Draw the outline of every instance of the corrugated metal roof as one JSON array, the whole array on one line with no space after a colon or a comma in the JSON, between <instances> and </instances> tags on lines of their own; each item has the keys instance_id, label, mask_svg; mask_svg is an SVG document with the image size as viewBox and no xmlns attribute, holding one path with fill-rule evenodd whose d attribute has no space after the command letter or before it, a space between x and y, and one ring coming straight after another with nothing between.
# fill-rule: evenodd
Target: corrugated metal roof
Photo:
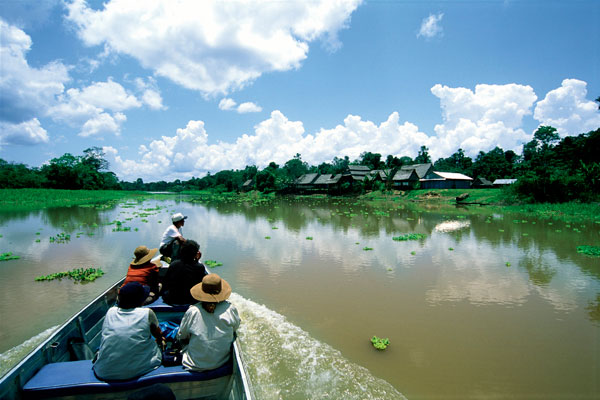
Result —
<instances>
[{"instance_id":1,"label":"corrugated metal roof","mask_svg":"<svg viewBox=\"0 0 600 400\"><path fill-rule=\"evenodd\" d=\"M402 171L414 169L417 174L418 178L423 178L431 168L433 164L429 163L423 163L425 164L420 164L406 165L402 166L400 170L404 170Z\"/></svg>"},{"instance_id":2,"label":"corrugated metal roof","mask_svg":"<svg viewBox=\"0 0 600 400\"><path fill-rule=\"evenodd\" d=\"M316 185L320 184L324 185L329 184L330 179L332 175L328 174L323 174L325 175L320 175L313 183Z\"/></svg>"},{"instance_id":3,"label":"corrugated metal roof","mask_svg":"<svg viewBox=\"0 0 600 400\"><path fill-rule=\"evenodd\" d=\"M518 180L516 179L497 179L492 183L495 185L504 185L513 184Z\"/></svg>"},{"instance_id":4,"label":"corrugated metal roof","mask_svg":"<svg viewBox=\"0 0 600 400\"><path fill-rule=\"evenodd\" d=\"M445 179L454 180L473 180L473 179L463 174L451 172L444 172L434 171L434 175L435 174Z\"/></svg>"},{"instance_id":5,"label":"corrugated metal roof","mask_svg":"<svg viewBox=\"0 0 600 400\"><path fill-rule=\"evenodd\" d=\"M364 171L365 173L370 171L370 169L368 166L360 165L348 165L348 169L351 171Z\"/></svg>"},{"instance_id":6,"label":"corrugated metal roof","mask_svg":"<svg viewBox=\"0 0 600 400\"><path fill-rule=\"evenodd\" d=\"M397 171L393 178L394 181L405 181L410 180L412 175L414 175L414 179L417 180L418 179L418 175L417 175L415 170L414 169L406 170L402 170L402 169Z\"/></svg>"},{"instance_id":7,"label":"corrugated metal roof","mask_svg":"<svg viewBox=\"0 0 600 400\"><path fill-rule=\"evenodd\" d=\"M296 180L296 184L302 185L311 184L317 178L318 174L316 173L312 173L308 174L305 174L301 176Z\"/></svg>"}]
</instances>

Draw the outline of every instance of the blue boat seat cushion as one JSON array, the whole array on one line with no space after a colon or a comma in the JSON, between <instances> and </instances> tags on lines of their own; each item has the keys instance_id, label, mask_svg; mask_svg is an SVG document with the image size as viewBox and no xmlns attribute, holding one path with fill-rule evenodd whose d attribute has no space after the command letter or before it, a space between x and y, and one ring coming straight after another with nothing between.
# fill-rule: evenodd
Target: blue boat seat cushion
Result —
<instances>
[{"instance_id":1,"label":"blue boat seat cushion","mask_svg":"<svg viewBox=\"0 0 600 400\"><path fill-rule=\"evenodd\" d=\"M135 389L158 383L165 383L199 381L209 380L231 375L233 371L233 364L231 360L224 365L216 369L202 372L193 372L184 370L182 366L160 367L136 379L125 381L102 381L95 376L90 359L77 361L54 363L43 366L23 387L23 391L27 398L38 398L62 396L81 394L102 393Z\"/></svg>"}]
</instances>

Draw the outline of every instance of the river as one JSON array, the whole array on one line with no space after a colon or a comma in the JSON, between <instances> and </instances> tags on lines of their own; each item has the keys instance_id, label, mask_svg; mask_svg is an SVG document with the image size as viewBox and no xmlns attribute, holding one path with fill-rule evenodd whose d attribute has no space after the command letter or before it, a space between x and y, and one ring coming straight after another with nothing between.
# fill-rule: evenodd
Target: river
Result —
<instances>
[{"instance_id":1,"label":"river","mask_svg":"<svg viewBox=\"0 0 600 400\"><path fill-rule=\"evenodd\" d=\"M174 196L141 201L129 200L108 206L59 208L29 212L0 213L0 251L16 254L20 259L0 262L0 360L4 371L67 318L124 275L137 245L157 246L173 212L183 212L188 218L182 234L200 242L204 260L215 260L224 264L213 269L231 283L234 293L231 298L243 318L240 337L259 399L463 399L600 398L600 259L577 253L576 246L600 244L599 222L571 223L475 209L437 208L416 208L397 202L364 203L354 199L284 198L261 202L219 201L191 201L192 197ZM36 282L35 277L77 267L101 267L106 275L89 284L74 284L71 280ZM384 352L373 348L369 339L375 335L389 339L390 345ZM392 239L411 232L425 235L423 239L401 241ZM70 234L68 242L50 241L60 233Z\"/></svg>"}]
</instances>

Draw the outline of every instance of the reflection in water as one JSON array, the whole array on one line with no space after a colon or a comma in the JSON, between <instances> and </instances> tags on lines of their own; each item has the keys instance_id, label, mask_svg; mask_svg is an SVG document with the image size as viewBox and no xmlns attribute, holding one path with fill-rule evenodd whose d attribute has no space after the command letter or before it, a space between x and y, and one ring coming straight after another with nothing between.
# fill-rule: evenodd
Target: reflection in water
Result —
<instances>
[{"instance_id":1,"label":"reflection in water","mask_svg":"<svg viewBox=\"0 0 600 400\"><path fill-rule=\"evenodd\" d=\"M224 263L214 271L224 276L239 294L233 297L246 321L241 331L251 363L251 371L260 384L263 398L402 398L386 381L409 398L543 398L559 392L568 397L592 397L597 394L598 370L592 368L600 357L597 350L600 260L575 253L577 245L597 241L600 226L571 225L504 214L471 213L465 209L446 208L426 210L389 201L365 203L350 199L280 198L262 202L186 202L181 199L165 201L155 200L103 210L67 209L24 214L12 219L0 216L0 246L14 250L22 259L0 264L0 345L10 349L40 331L63 321L124 274L134 248L141 244L156 247L173 211L189 215L183 235L200 243L204 260L211 259ZM85 265L102 266L107 274L89 286L56 281L32 287L34 276ZM52 244L47 237L66 222L71 226L88 226L93 236L82 235L66 244ZM385 352L376 352L367 340L374 335L389 337L392 344ZM119 219L132 228L131 232L116 232L102 224ZM392 237L407 233L426 233L424 240L396 242ZM240 296L267 305L262 307ZM27 322L20 315L31 315ZM16 315L14 302L20 305Z\"/></svg>"},{"instance_id":2,"label":"reflection in water","mask_svg":"<svg viewBox=\"0 0 600 400\"><path fill-rule=\"evenodd\" d=\"M591 301L586 308L590 317L592 321L600 322L600 293L598 293L595 300Z\"/></svg>"},{"instance_id":3,"label":"reflection in water","mask_svg":"<svg viewBox=\"0 0 600 400\"><path fill-rule=\"evenodd\" d=\"M451 232L470 227L471 222L467 220L452 220L450 221L445 221L437 224L434 230L437 232Z\"/></svg>"}]
</instances>

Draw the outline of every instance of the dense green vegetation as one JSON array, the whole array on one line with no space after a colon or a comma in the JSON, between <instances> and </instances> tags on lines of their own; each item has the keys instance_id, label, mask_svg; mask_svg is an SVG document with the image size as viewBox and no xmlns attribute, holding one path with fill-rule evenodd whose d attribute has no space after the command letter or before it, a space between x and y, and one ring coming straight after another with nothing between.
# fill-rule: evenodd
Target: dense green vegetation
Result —
<instances>
[{"instance_id":1,"label":"dense green vegetation","mask_svg":"<svg viewBox=\"0 0 600 400\"><path fill-rule=\"evenodd\" d=\"M37 281L48 281L57 279L68 278L73 280L76 282L89 282L93 281L99 277L105 274L100 268L75 268L69 271L55 273L43 276L39 276L34 279Z\"/></svg>"},{"instance_id":2,"label":"dense green vegetation","mask_svg":"<svg viewBox=\"0 0 600 400\"><path fill-rule=\"evenodd\" d=\"M371 342L374 347L379 350L385 350L390 343L388 338L380 338L376 336L371 337Z\"/></svg>"},{"instance_id":3,"label":"dense green vegetation","mask_svg":"<svg viewBox=\"0 0 600 400\"><path fill-rule=\"evenodd\" d=\"M254 166L248 166L242 170L226 170L185 181L177 180L170 182L161 181L146 183L140 178L133 182L118 181L114 173L108 171L109 165L99 147L87 148L82 156L74 156L68 153L39 168L30 168L22 164L9 163L0 158L0 188L103 189L138 191L166 191L179 192L204 190L208 189L219 192L234 192L244 190L256 190L262 193L276 193L283 194L292 192L294 182L305 173L337 174L344 172L350 163L386 171L387 182L366 179L363 183L345 184L340 188L339 194L359 194L374 190L390 189L392 176L400 166L432 161L427 146L422 146L415 158L388 155L384 162L380 153L363 152L358 159L352 161L346 156L342 158L334 157L331 163L322 163L317 166L309 166L298 154L281 166L273 162L261 170ZM502 197L503 202L531 203L580 201L587 202L598 201L600 194L600 154L597 150L600 146L600 129L576 136L560 139L555 127L541 126L536 131L532 140L525 144L521 155L497 147L487 152L481 151L474 160L464 154L460 148L448 158L440 158L434 163L434 170L461 173L474 178L482 177L492 181L499 178L516 178L517 182L511 189L496 193L496 197Z\"/></svg>"},{"instance_id":4,"label":"dense green vegetation","mask_svg":"<svg viewBox=\"0 0 600 400\"><path fill-rule=\"evenodd\" d=\"M0 209L4 211L26 210L30 210L54 207L77 206L93 204L103 204L130 196L139 196L139 193L135 193L123 191L107 190L72 190L50 189L0 189Z\"/></svg>"}]
</instances>

